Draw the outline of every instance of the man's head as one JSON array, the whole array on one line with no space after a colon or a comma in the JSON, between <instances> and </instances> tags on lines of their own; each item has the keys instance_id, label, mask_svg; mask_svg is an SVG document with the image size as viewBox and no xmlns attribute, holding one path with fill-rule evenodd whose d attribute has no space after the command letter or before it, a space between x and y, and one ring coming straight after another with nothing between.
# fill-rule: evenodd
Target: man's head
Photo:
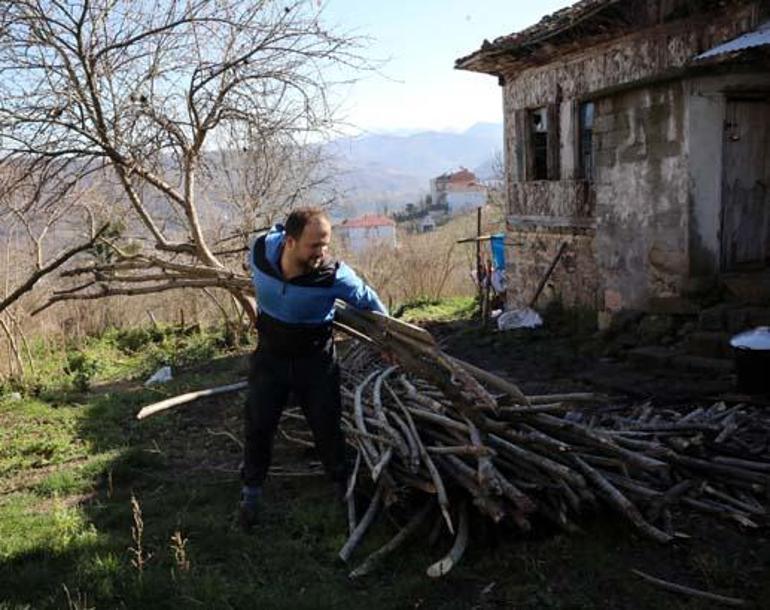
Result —
<instances>
[{"instance_id":1,"label":"man's head","mask_svg":"<svg viewBox=\"0 0 770 610\"><path fill-rule=\"evenodd\" d=\"M286 235L285 252L298 266L308 271L318 268L326 255L331 238L331 224L325 212L321 208L306 207L293 210L288 217L284 227Z\"/></svg>"}]
</instances>

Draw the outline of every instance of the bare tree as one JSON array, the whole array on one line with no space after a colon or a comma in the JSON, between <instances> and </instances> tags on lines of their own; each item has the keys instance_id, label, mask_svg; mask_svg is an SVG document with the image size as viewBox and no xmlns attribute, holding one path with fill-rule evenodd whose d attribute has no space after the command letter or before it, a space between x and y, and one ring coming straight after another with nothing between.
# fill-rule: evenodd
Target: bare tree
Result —
<instances>
[{"instance_id":1,"label":"bare tree","mask_svg":"<svg viewBox=\"0 0 770 610\"><path fill-rule=\"evenodd\" d=\"M484 183L487 190L487 202L493 209L495 214L504 217L507 210L507 200L505 183L506 179L505 164L505 160L501 150L496 150L491 161L491 174Z\"/></svg>"},{"instance_id":2,"label":"bare tree","mask_svg":"<svg viewBox=\"0 0 770 610\"><path fill-rule=\"evenodd\" d=\"M0 240L2 265L0 269L0 334L6 341L9 351L9 373L24 373L21 344L29 366L34 369L31 352L19 319L18 305L46 276L63 267L72 259L96 246L97 240L107 232L109 223L100 218L101 202L94 198L93 190L84 186L83 176L76 176L58 163L6 163L0 170Z\"/></svg>"},{"instance_id":3,"label":"bare tree","mask_svg":"<svg viewBox=\"0 0 770 610\"><path fill-rule=\"evenodd\" d=\"M155 4L136 0L18 0L0 3L0 164L35 163L42 167L73 168L115 202L112 212L122 230L98 237L110 254L66 272L68 276L87 278L80 285L55 293L49 303L70 299L88 299L119 294L144 294L185 287L224 288L253 316L254 308L240 253L250 225L275 213L268 201L290 206L320 175L303 155L314 155L308 143L335 126L326 76L366 67L357 53L358 41L347 34L336 34L322 27L316 3L306 0L280 3L269 0L166 0ZM242 240L236 247L223 242L235 235ZM238 170L238 164L252 163L248 172Z\"/></svg>"}]
</instances>

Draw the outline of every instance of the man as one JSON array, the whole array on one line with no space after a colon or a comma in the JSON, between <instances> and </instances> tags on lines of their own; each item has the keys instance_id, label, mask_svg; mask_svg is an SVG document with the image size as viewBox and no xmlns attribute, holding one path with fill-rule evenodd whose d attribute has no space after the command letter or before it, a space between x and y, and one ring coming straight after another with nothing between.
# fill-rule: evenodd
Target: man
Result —
<instances>
[{"instance_id":1,"label":"man","mask_svg":"<svg viewBox=\"0 0 770 610\"><path fill-rule=\"evenodd\" d=\"M280 417L291 391L296 397L311 429L323 466L341 494L345 487L347 472L344 440L340 426L341 408L339 370L336 362L332 333L335 299L341 299L357 308L388 313L376 294L347 265L330 260L327 256L331 235L331 224L323 210L316 208L301 208L290 213L284 226L277 225L255 241L250 253L250 262L258 300L258 346L252 357L245 411L245 446L239 521L246 531L254 525L263 484L270 464L273 440Z\"/></svg>"}]
</instances>

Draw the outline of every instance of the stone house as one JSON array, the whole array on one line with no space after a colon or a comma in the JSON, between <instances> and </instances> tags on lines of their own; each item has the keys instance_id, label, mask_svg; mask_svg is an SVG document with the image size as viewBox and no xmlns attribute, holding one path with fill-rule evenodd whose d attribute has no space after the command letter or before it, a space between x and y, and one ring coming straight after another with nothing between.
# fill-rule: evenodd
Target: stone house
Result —
<instances>
[{"instance_id":1,"label":"stone house","mask_svg":"<svg viewBox=\"0 0 770 610\"><path fill-rule=\"evenodd\" d=\"M333 231L336 237L346 247L353 251L358 252L374 247L388 247L392 248L396 246L396 224L394 220L385 216L373 214L367 214L360 217L346 220L334 226Z\"/></svg>"},{"instance_id":2,"label":"stone house","mask_svg":"<svg viewBox=\"0 0 770 610\"><path fill-rule=\"evenodd\" d=\"M752 0L584 0L543 19L531 28L484 43L477 51L456 61L456 68L497 76L504 101L507 232L516 249L508 253L509 301L514 307L527 302L556 251L566 242L566 250L552 278L555 295L567 305L595 307L604 322L620 309L649 309L661 303L681 301L731 275L753 273L768 278L770 263L770 1Z\"/></svg>"},{"instance_id":3,"label":"stone house","mask_svg":"<svg viewBox=\"0 0 770 610\"><path fill-rule=\"evenodd\" d=\"M445 173L435 178L430 181L430 192L432 204L446 206L447 212L450 216L483 206L486 202L487 196L486 188L480 183L473 172L461 167L458 171Z\"/></svg>"}]
</instances>

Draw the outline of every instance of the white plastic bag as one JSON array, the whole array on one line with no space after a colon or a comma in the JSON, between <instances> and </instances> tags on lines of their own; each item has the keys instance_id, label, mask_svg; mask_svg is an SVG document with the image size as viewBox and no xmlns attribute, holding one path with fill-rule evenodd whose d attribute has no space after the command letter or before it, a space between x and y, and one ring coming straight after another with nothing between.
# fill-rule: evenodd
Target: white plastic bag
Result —
<instances>
[{"instance_id":1,"label":"white plastic bag","mask_svg":"<svg viewBox=\"0 0 770 610\"><path fill-rule=\"evenodd\" d=\"M166 383L172 379L172 372L170 366L164 366L159 369L151 376L146 380L144 385L147 386L155 384Z\"/></svg>"},{"instance_id":2,"label":"white plastic bag","mask_svg":"<svg viewBox=\"0 0 770 610\"><path fill-rule=\"evenodd\" d=\"M503 312L497 319L498 329L502 331L520 328L536 328L543 325L543 321L539 314L534 310L530 308L521 308Z\"/></svg>"}]
</instances>

